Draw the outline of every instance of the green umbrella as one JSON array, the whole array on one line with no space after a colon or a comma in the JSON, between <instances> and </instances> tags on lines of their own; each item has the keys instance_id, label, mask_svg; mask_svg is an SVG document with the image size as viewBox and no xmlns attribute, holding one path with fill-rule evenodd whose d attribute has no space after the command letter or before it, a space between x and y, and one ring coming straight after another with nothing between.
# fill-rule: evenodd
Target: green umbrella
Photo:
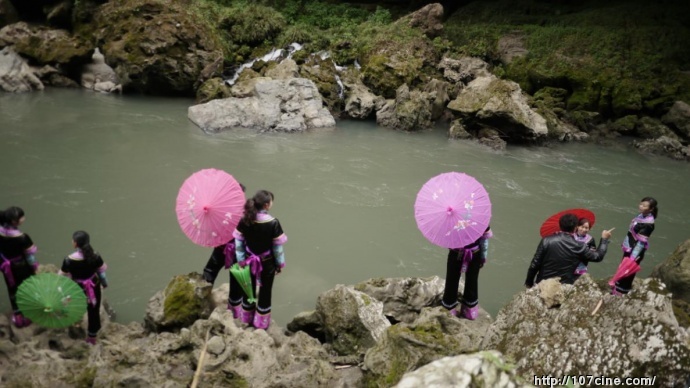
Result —
<instances>
[{"instance_id":1,"label":"green umbrella","mask_svg":"<svg viewBox=\"0 0 690 388\"><path fill-rule=\"evenodd\" d=\"M67 327L81 319L86 311L86 296L84 290L74 281L70 278L53 273L40 273L25 280L18 288L16 296L17 305L22 313L38 325L51 328Z\"/></svg>"},{"instance_id":2,"label":"green umbrella","mask_svg":"<svg viewBox=\"0 0 690 388\"><path fill-rule=\"evenodd\" d=\"M252 285L250 269L249 265L241 267L237 262L230 267L230 272L235 278L238 282L248 297L247 302L251 303L255 302L254 291Z\"/></svg>"}]
</instances>

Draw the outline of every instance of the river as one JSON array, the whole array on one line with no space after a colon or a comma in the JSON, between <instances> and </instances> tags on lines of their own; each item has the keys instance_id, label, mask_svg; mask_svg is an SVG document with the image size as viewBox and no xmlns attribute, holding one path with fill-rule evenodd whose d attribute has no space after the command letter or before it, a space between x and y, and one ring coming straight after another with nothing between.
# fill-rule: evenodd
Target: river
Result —
<instances>
[{"instance_id":1,"label":"river","mask_svg":"<svg viewBox=\"0 0 690 388\"><path fill-rule=\"evenodd\" d=\"M493 204L492 228L495 236L490 245L488 262L480 274L480 305L494 316L523 286L527 268L539 241L539 226L546 217L566 208L587 207L598 215L592 234L599 239L602 228L617 227L605 262L590 264L590 273L599 279L612 275L619 262L621 240L642 196L654 196L659 202L660 214L640 276L646 276L682 242L690 237L690 164L659 157L642 156L624 145L563 144L545 148L509 146L505 152L496 152L471 142L448 140L443 129L408 134L378 127L372 122L339 121L336 129L296 134L260 134L244 128L217 134L205 134L185 117L192 100L98 94L81 90L52 89L28 94L0 94L0 164L3 168L0 184L0 207L21 206L28 216L23 228L39 246L38 261L58 265L71 250L71 233L80 228L92 234L92 244L107 261L110 286L104 294L121 322L142 321L148 300L177 274L201 271L212 250L194 245L181 233L173 208L179 186L192 172L211 167L226 170L246 186L248 195L265 188L277 196L271 213L279 219L290 239L285 247L287 267L274 284L273 318L283 326L298 312L314 309L317 295L337 284L353 284L373 277L411 277L444 276L446 251L427 242L416 227L412 210L417 191L432 176L449 171L467 172L484 184ZM9 313L9 302L5 290L0 297L0 311ZM215 284L228 281L228 272L223 270Z\"/></svg>"}]
</instances>

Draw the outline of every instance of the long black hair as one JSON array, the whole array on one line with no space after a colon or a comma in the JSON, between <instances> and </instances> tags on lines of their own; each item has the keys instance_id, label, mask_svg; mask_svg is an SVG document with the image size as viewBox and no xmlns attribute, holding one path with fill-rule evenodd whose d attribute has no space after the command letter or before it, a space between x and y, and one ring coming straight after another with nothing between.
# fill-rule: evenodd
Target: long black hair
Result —
<instances>
[{"instance_id":1,"label":"long black hair","mask_svg":"<svg viewBox=\"0 0 690 388\"><path fill-rule=\"evenodd\" d=\"M245 204L244 210L244 214L242 218L241 222L248 226L252 225L252 223L256 220L257 214L260 210L264 209L265 206L274 200L274 194L266 190L259 190L252 198L247 200Z\"/></svg>"},{"instance_id":2,"label":"long black hair","mask_svg":"<svg viewBox=\"0 0 690 388\"><path fill-rule=\"evenodd\" d=\"M645 197L639 202L648 202L650 206L650 211L654 218L656 219L658 214L658 205L657 200L652 197Z\"/></svg>"},{"instance_id":3,"label":"long black hair","mask_svg":"<svg viewBox=\"0 0 690 388\"><path fill-rule=\"evenodd\" d=\"M94 250L90 244L90 237L88 233L84 231L77 231L73 233L72 238L76 245L81 251L86 262L91 263L97 259L98 255Z\"/></svg>"},{"instance_id":4,"label":"long black hair","mask_svg":"<svg viewBox=\"0 0 690 388\"><path fill-rule=\"evenodd\" d=\"M5 210L0 212L0 224L4 227L10 227L14 228L18 226L19 221L25 214L23 210L19 207L15 206L11 206Z\"/></svg>"}]
</instances>

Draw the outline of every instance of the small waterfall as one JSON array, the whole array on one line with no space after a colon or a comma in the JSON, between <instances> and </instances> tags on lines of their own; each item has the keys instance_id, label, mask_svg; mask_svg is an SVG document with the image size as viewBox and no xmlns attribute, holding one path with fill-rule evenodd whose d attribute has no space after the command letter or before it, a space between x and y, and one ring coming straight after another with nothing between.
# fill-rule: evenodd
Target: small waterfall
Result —
<instances>
[{"instance_id":1,"label":"small waterfall","mask_svg":"<svg viewBox=\"0 0 690 388\"><path fill-rule=\"evenodd\" d=\"M336 73L335 78L339 88L338 94L341 101L342 100L344 99L344 86L339 76Z\"/></svg>"},{"instance_id":2,"label":"small waterfall","mask_svg":"<svg viewBox=\"0 0 690 388\"><path fill-rule=\"evenodd\" d=\"M260 60L266 62L282 60L284 58L291 58L294 53L302 49L302 45L295 43L291 43L287 50L281 49L274 49L270 52L259 58L256 58L239 66L237 70L231 78L225 80L225 84L232 86L237 80L244 69L252 67L254 63Z\"/></svg>"}]
</instances>

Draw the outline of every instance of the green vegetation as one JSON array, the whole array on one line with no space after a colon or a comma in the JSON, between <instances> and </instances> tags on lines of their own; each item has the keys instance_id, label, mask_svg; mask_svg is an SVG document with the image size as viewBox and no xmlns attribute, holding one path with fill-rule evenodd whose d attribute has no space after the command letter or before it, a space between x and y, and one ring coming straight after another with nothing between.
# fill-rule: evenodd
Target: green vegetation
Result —
<instances>
[{"instance_id":1,"label":"green vegetation","mask_svg":"<svg viewBox=\"0 0 690 388\"><path fill-rule=\"evenodd\" d=\"M662 4L622 1L600 2L590 1L555 4L546 2L497 0L470 3L452 16L445 24L445 37L453 43L452 50L456 56L466 55L479 56L498 67L498 73L519 83L523 89L532 94L545 87L563 88L570 92L566 107L570 110L590 110L617 117L636 112L654 113L660 106L680 98L690 102L690 76L686 73L690 68L690 51L683 42L690 42L690 31L684 21L690 19L690 10L683 1L666 1ZM523 41L528 54L506 66L500 65L499 39L509 34Z\"/></svg>"}]
</instances>

